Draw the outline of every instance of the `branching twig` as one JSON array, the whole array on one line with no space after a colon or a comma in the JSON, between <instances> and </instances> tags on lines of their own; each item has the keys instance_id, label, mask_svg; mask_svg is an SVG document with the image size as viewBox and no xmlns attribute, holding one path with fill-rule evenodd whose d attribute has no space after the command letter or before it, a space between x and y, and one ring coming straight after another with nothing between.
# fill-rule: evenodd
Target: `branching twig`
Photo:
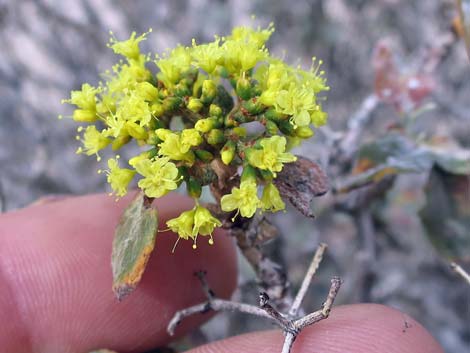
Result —
<instances>
[{"instance_id":1,"label":"branching twig","mask_svg":"<svg viewBox=\"0 0 470 353\"><path fill-rule=\"evenodd\" d=\"M284 331L285 338L281 353L290 353L293 343L302 330L306 327L314 324L328 317L332 306L337 295L341 285L341 281L339 277L334 277L331 281L330 289L327 297L321 309L300 318L294 318L297 312L310 284L313 277L320 263L327 244L320 244L309 267L296 298L287 315L281 313L269 303L269 296L264 292L260 294L260 298L259 307L247 304L241 303L215 298L214 294L208 285L204 277L205 272L201 271L196 274L200 280L207 298L206 302L178 311L171 320L167 328L168 334L173 335L178 324L185 318L197 313L204 313L211 310L216 311L237 311L269 319L280 327Z\"/></svg>"},{"instance_id":2,"label":"branching twig","mask_svg":"<svg viewBox=\"0 0 470 353\"><path fill-rule=\"evenodd\" d=\"M454 262L453 261L450 265L453 271L460 275L469 285L470 283L470 274L464 270L461 266Z\"/></svg>"}]
</instances>

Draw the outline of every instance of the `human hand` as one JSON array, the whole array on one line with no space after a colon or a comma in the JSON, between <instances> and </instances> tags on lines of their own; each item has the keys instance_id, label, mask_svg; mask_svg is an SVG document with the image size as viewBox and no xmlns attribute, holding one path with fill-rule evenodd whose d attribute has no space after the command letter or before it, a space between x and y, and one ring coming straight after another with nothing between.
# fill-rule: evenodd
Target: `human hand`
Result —
<instances>
[{"instance_id":1,"label":"human hand","mask_svg":"<svg viewBox=\"0 0 470 353\"><path fill-rule=\"evenodd\" d=\"M196 270L207 269L207 280L219 297L228 298L235 288L237 275L235 249L231 239L216 231L214 246L199 242L197 251L192 250L190 242L180 242L176 253L170 254L175 238L170 232L159 233L156 248L140 285L130 297L119 304L111 291L112 283L110 256L114 228L124 207L129 201L128 197L116 203L106 195L91 195L38 204L0 216L0 351L7 353L72 353L87 352L100 348L107 348L122 352L142 352L168 343L170 339L166 332L166 326L176 310L198 303L205 299L198 281L193 275ZM381 305L362 304L334 307L329 318L302 331L293 347L293 353L309 352L335 353L442 353L442 349L422 326L407 315ZM282 333L278 330L237 336L197 348L190 352L197 353L242 353L279 352L282 346ZM187 198L175 194L156 200L161 224L193 205ZM182 323L177 332L183 335L209 317L205 315L189 318Z\"/></svg>"}]
</instances>

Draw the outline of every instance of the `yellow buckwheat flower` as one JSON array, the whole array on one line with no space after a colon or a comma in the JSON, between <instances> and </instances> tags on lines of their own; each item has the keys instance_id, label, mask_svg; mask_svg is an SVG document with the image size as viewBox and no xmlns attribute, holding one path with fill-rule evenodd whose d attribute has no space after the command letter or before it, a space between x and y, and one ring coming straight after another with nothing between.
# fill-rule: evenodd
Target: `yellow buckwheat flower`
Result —
<instances>
[{"instance_id":1,"label":"yellow buckwheat flower","mask_svg":"<svg viewBox=\"0 0 470 353\"><path fill-rule=\"evenodd\" d=\"M277 172L280 172L283 167L283 163L287 163L296 161L296 157L292 154L288 152L285 152L286 148L286 138L278 135L263 139L260 143L263 149L251 149L247 155L250 164L253 166L263 170L268 170L272 172L275 177Z\"/></svg>"},{"instance_id":2,"label":"yellow buckwheat flower","mask_svg":"<svg viewBox=\"0 0 470 353\"><path fill-rule=\"evenodd\" d=\"M261 205L263 209L268 211L275 212L285 209L285 204L280 196L279 191L275 185L270 183L264 187L263 192L261 199Z\"/></svg>"},{"instance_id":3,"label":"yellow buckwheat flower","mask_svg":"<svg viewBox=\"0 0 470 353\"><path fill-rule=\"evenodd\" d=\"M116 159L109 159L107 164L108 164L109 171L107 171L107 180L117 197L122 197L127 193L127 189L129 184L133 178L137 171L130 169L124 168L120 168L118 162L118 155Z\"/></svg>"},{"instance_id":4,"label":"yellow buckwheat flower","mask_svg":"<svg viewBox=\"0 0 470 353\"><path fill-rule=\"evenodd\" d=\"M222 225L221 221L216 218L211 214L209 210L201 206L197 205L195 209L193 234L196 238L198 234L203 235L209 235L210 237L209 244L213 244L212 234L215 228ZM195 249L195 244L193 246Z\"/></svg>"},{"instance_id":5,"label":"yellow buckwheat flower","mask_svg":"<svg viewBox=\"0 0 470 353\"><path fill-rule=\"evenodd\" d=\"M186 240L190 238L194 238L195 236L193 233L194 222L195 208L181 213L178 217L168 220L166 223L170 230L178 234L179 238L185 239Z\"/></svg>"},{"instance_id":6,"label":"yellow buckwheat flower","mask_svg":"<svg viewBox=\"0 0 470 353\"><path fill-rule=\"evenodd\" d=\"M91 155L95 154L97 156L97 160L100 162L101 158L98 153L98 152L108 146L111 141L107 138L100 132L99 132L94 125L91 125L86 128L83 135L83 139L80 139L77 135L77 139L82 141L84 147L79 147L77 150L77 154L84 153L87 155ZM78 128L78 132L84 131L82 127Z\"/></svg>"},{"instance_id":7,"label":"yellow buckwheat flower","mask_svg":"<svg viewBox=\"0 0 470 353\"><path fill-rule=\"evenodd\" d=\"M256 182L250 179L250 180L240 182L240 188L234 187L231 192L231 194L224 195L221 199L221 207L223 211L228 212L232 211L237 209L241 216L246 217L252 217L260 205L260 201L257 195L257 187Z\"/></svg>"},{"instance_id":8,"label":"yellow buckwheat flower","mask_svg":"<svg viewBox=\"0 0 470 353\"><path fill-rule=\"evenodd\" d=\"M129 39L123 41L119 41L115 38L111 38L110 43L107 45L117 54L122 55L128 59L133 60L138 60L140 55L139 43L144 40L146 40L146 36L153 30L149 28L149 31L137 37L136 36L136 32L132 32L132 33Z\"/></svg>"},{"instance_id":9,"label":"yellow buckwheat flower","mask_svg":"<svg viewBox=\"0 0 470 353\"><path fill-rule=\"evenodd\" d=\"M96 107L96 95L100 90L86 83L82 85L81 90L71 91L71 98L62 100L62 103L69 103L75 105L80 108L84 110L95 111Z\"/></svg>"},{"instance_id":10,"label":"yellow buckwheat flower","mask_svg":"<svg viewBox=\"0 0 470 353\"><path fill-rule=\"evenodd\" d=\"M136 171L144 177L138 182L138 186L143 189L147 196L157 198L162 197L170 191L178 188L178 183L179 179L178 176L179 172L175 164L169 161L169 159L165 157L157 158L151 160L142 160L136 163L135 166Z\"/></svg>"},{"instance_id":11,"label":"yellow buckwheat flower","mask_svg":"<svg viewBox=\"0 0 470 353\"><path fill-rule=\"evenodd\" d=\"M193 129L184 129L181 133L180 140L181 146L181 150L183 153L188 152L191 147L194 147L200 145L203 141L203 139L200 134L196 129L192 128Z\"/></svg>"},{"instance_id":12,"label":"yellow buckwheat flower","mask_svg":"<svg viewBox=\"0 0 470 353\"><path fill-rule=\"evenodd\" d=\"M185 161L191 164L194 162L195 157L193 152L189 150L188 145L183 146L181 140L180 135L173 133L169 133L166 137L164 141L160 145L159 154L170 158L177 161Z\"/></svg>"}]
</instances>

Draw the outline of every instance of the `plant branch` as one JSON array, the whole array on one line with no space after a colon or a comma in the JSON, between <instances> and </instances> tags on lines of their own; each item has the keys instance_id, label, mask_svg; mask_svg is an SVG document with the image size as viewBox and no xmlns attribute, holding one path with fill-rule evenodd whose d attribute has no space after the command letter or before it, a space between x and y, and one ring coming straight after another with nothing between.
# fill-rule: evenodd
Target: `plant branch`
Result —
<instances>
[{"instance_id":1,"label":"plant branch","mask_svg":"<svg viewBox=\"0 0 470 353\"><path fill-rule=\"evenodd\" d=\"M321 309L297 319L290 315L284 315L269 303L269 295L263 292L260 294L259 307L247 304L215 298L214 293L210 288L205 279L205 272L201 271L196 274L200 280L205 294L207 298L206 302L181 310L175 313L168 326L167 330L170 335L174 334L177 326L185 318L198 313L205 313L209 311L236 311L261 317L266 318L279 326L285 334L285 338L281 353L290 353L293 344L297 337L304 328L327 318L330 312L340 288L342 281L338 276L332 278L329 292ZM291 307L289 313L293 312L295 314L298 310L314 275L317 270L327 246L324 244L320 244L316 252L305 276L304 280L294 303Z\"/></svg>"},{"instance_id":2,"label":"plant branch","mask_svg":"<svg viewBox=\"0 0 470 353\"><path fill-rule=\"evenodd\" d=\"M297 294L289 311L289 315L292 317L296 316L309 287L313 277L318 269L323 257L324 253L328 246L324 243L320 243L315 253L311 263L309 267L299 290Z\"/></svg>"}]
</instances>

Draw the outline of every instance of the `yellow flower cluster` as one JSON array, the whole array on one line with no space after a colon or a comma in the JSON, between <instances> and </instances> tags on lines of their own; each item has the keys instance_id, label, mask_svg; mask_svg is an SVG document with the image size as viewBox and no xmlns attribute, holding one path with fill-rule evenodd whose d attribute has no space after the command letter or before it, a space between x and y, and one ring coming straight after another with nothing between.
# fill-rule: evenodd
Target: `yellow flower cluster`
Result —
<instances>
[{"instance_id":1,"label":"yellow flower cluster","mask_svg":"<svg viewBox=\"0 0 470 353\"><path fill-rule=\"evenodd\" d=\"M273 181L286 163L293 163L297 159L288 148L313 135L313 128L325 124L327 116L321 107L317 94L328 89L322 72L314 61L310 70L294 67L271 55L265 45L275 29L271 25L266 28L237 27L226 37L215 37L211 43L197 44L194 39L190 46L180 46L154 57L142 54L139 47L151 31L138 36L134 32L126 41L118 41L113 35L108 46L123 58L103 75L104 79L96 88L86 83L63 102L75 105L72 119L87 126L79 126L77 139L83 143L76 152L96 156L100 160L99 152L109 146L115 152L133 140L143 150L120 167L118 157L108 160L107 180L117 197L124 197L130 184L136 177L138 187L150 198L159 198L183 185L196 202L194 208L167 222L168 227L183 239L193 239L195 248L198 235L209 236L212 244L212 232L222 223L198 202L203 187L219 188L220 168L226 168L226 173L232 173L231 180L239 180L238 186L232 188L231 192L220 197L220 208L226 212L233 212L233 217L251 217L258 211L276 212L285 209L285 205ZM251 133L247 124L256 121L264 127L263 132Z\"/></svg>"}]
</instances>

